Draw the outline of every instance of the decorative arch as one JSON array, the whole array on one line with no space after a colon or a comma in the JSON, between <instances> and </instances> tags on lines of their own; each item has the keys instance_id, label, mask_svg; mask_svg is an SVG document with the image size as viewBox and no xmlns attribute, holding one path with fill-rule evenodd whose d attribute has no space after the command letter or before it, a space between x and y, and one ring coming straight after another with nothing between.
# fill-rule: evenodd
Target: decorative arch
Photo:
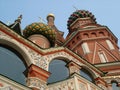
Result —
<instances>
[{"instance_id":1,"label":"decorative arch","mask_svg":"<svg viewBox=\"0 0 120 90\"><path fill-rule=\"evenodd\" d=\"M50 77L49 77L47 82L50 83L51 83L63 80L69 77L69 70L67 66L66 68L67 63L66 60L59 59L55 59L51 61L49 65L49 72L51 73Z\"/></svg>"},{"instance_id":2,"label":"decorative arch","mask_svg":"<svg viewBox=\"0 0 120 90\"><path fill-rule=\"evenodd\" d=\"M88 33L84 33L83 36L85 38L89 38L89 37Z\"/></svg>"},{"instance_id":3,"label":"decorative arch","mask_svg":"<svg viewBox=\"0 0 120 90\"><path fill-rule=\"evenodd\" d=\"M91 35L93 37L97 37L96 33L94 32L92 32Z\"/></svg>"},{"instance_id":4,"label":"decorative arch","mask_svg":"<svg viewBox=\"0 0 120 90\"><path fill-rule=\"evenodd\" d=\"M72 41L72 44L75 44L75 41Z\"/></svg>"},{"instance_id":5,"label":"decorative arch","mask_svg":"<svg viewBox=\"0 0 120 90\"><path fill-rule=\"evenodd\" d=\"M47 82L50 83L51 83L63 80L67 78L68 78L69 74L69 70L67 66L66 66L69 61L70 63L70 59L69 59L66 57L61 56L57 56L53 58L52 58L49 63L48 66L48 70L51 74L50 77L49 77ZM52 80L54 81L51 81Z\"/></svg>"},{"instance_id":6,"label":"decorative arch","mask_svg":"<svg viewBox=\"0 0 120 90\"><path fill-rule=\"evenodd\" d=\"M24 64L28 66L27 67L33 62L29 60L31 60L30 57L27 52L23 47L23 46L19 44L19 43L12 40L13 39L8 40L4 38L0 38L0 44L2 45L6 45L14 49L15 50L20 54L22 55L20 56L22 56L24 61L22 62L26 63Z\"/></svg>"},{"instance_id":7,"label":"decorative arch","mask_svg":"<svg viewBox=\"0 0 120 90\"><path fill-rule=\"evenodd\" d=\"M61 52L57 52L53 54L48 55L41 58L45 58L40 61L41 64L43 61L44 60L46 63L44 67L45 67L47 68L43 68L48 71L49 67L48 67L51 61L55 59L60 59L65 61L66 62L74 61L75 62L79 64L80 64L82 63L78 61L78 60L67 53L63 51ZM41 68L42 68L42 67L41 66Z\"/></svg>"},{"instance_id":8,"label":"decorative arch","mask_svg":"<svg viewBox=\"0 0 120 90\"><path fill-rule=\"evenodd\" d=\"M81 38L78 36L75 38L78 40Z\"/></svg>"},{"instance_id":9,"label":"decorative arch","mask_svg":"<svg viewBox=\"0 0 120 90\"><path fill-rule=\"evenodd\" d=\"M86 66L80 66L82 67L80 71L81 71L87 74L91 80L88 81L90 81L94 83L95 83L95 80L96 76L94 72ZM83 77L87 79L87 78L83 76ZM81 76L81 73L80 74Z\"/></svg>"},{"instance_id":10,"label":"decorative arch","mask_svg":"<svg viewBox=\"0 0 120 90\"><path fill-rule=\"evenodd\" d=\"M23 57L14 49L6 45L4 45L0 44L0 58L1 56L0 64L1 68L0 69L0 74L5 76L13 80L15 80L15 81L25 85L26 83L25 79L26 79L25 75L24 74L25 69L26 71L27 66L25 62L23 62Z\"/></svg>"},{"instance_id":11,"label":"decorative arch","mask_svg":"<svg viewBox=\"0 0 120 90\"><path fill-rule=\"evenodd\" d=\"M116 80L112 80L111 82L112 86L112 89L115 90L119 90L118 83Z\"/></svg>"},{"instance_id":12,"label":"decorative arch","mask_svg":"<svg viewBox=\"0 0 120 90\"><path fill-rule=\"evenodd\" d=\"M102 32L99 32L99 36L105 36L104 32L100 31Z\"/></svg>"},{"instance_id":13,"label":"decorative arch","mask_svg":"<svg viewBox=\"0 0 120 90\"><path fill-rule=\"evenodd\" d=\"M111 83L115 83L118 84L117 80L111 80Z\"/></svg>"},{"instance_id":14,"label":"decorative arch","mask_svg":"<svg viewBox=\"0 0 120 90\"><path fill-rule=\"evenodd\" d=\"M63 57L64 56L60 56L52 58L52 60L48 63L50 63L54 60L58 59L63 61L67 63L70 62L69 58Z\"/></svg>"}]
</instances>

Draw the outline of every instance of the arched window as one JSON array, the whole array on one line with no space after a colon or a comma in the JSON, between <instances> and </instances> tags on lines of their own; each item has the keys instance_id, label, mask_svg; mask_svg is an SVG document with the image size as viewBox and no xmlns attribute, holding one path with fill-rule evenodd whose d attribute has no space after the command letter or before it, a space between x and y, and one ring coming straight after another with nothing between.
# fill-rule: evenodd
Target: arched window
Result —
<instances>
[{"instance_id":1,"label":"arched window","mask_svg":"<svg viewBox=\"0 0 120 90\"><path fill-rule=\"evenodd\" d=\"M80 70L80 75L91 82L94 83L94 79L90 72L87 70L83 68L81 69Z\"/></svg>"},{"instance_id":2,"label":"arched window","mask_svg":"<svg viewBox=\"0 0 120 90\"><path fill-rule=\"evenodd\" d=\"M96 33L92 32L94 33L91 33L92 37L97 37Z\"/></svg>"},{"instance_id":3,"label":"arched window","mask_svg":"<svg viewBox=\"0 0 120 90\"><path fill-rule=\"evenodd\" d=\"M81 38L78 36L75 38L78 40Z\"/></svg>"},{"instance_id":4,"label":"arched window","mask_svg":"<svg viewBox=\"0 0 120 90\"><path fill-rule=\"evenodd\" d=\"M104 33L105 32L99 32L99 36L105 36Z\"/></svg>"},{"instance_id":5,"label":"arched window","mask_svg":"<svg viewBox=\"0 0 120 90\"><path fill-rule=\"evenodd\" d=\"M25 84L25 77L23 73L24 72L26 68L23 62L22 63L23 58L19 55L21 54L17 54L19 53L13 49L9 47L4 45L5 46L1 45L0 46L0 74L5 76L9 78L22 84Z\"/></svg>"},{"instance_id":6,"label":"arched window","mask_svg":"<svg viewBox=\"0 0 120 90\"><path fill-rule=\"evenodd\" d=\"M98 53L99 57L101 61L101 63L105 63L109 61L108 60L105 53L104 52L100 50Z\"/></svg>"},{"instance_id":7,"label":"arched window","mask_svg":"<svg viewBox=\"0 0 120 90\"><path fill-rule=\"evenodd\" d=\"M115 81L110 82L112 83L112 90L120 90L118 86L118 83Z\"/></svg>"},{"instance_id":8,"label":"arched window","mask_svg":"<svg viewBox=\"0 0 120 90\"><path fill-rule=\"evenodd\" d=\"M106 40L106 42L110 49L111 50L115 49L114 46L110 40Z\"/></svg>"},{"instance_id":9,"label":"arched window","mask_svg":"<svg viewBox=\"0 0 120 90\"><path fill-rule=\"evenodd\" d=\"M72 41L72 44L75 44L75 41Z\"/></svg>"},{"instance_id":10,"label":"arched window","mask_svg":"<svg viewBox=\"0 0 120 90\"><path fill-rule=\"evenodd\" d=\"M49 78L48 79L48 83L52 83L55 82L66 79L66 77L67 79L69 75L69 71L67 67L66 66L66 62L65 62L61 60L54 60L50 63L49 67L49 71L51 74Z\"/></svg>"},{"instance_id":11,"label":"arched window","mask_svg":"<svg viewBox=\"0 0 120 90\"><path fill-rule=\"evenodd\" d=\"M86 54L90 53L90 50L87 43L85 41L82 45L82 47L84 54Z\"/></svg>"},{"instance_id":12,"label":"arched window","mask_svg":"<svg viewBox=\"0 0 120 90\"><path fill-rule=\"evenodd\" d=\"M86 33L83 34L84 38L89 38L89 35Z\"/></svg>"}]
</instances>

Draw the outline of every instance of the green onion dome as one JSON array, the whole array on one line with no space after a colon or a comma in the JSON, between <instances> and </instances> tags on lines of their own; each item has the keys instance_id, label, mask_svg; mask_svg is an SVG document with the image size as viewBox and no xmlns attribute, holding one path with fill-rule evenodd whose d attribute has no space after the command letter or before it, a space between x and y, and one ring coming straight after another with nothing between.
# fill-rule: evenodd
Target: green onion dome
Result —
<instances>
[{"instance_id":1,"label":"green onion dome","mask_svg":"<svg viewBox=\"0 0 120 90\"><path fill-rule=\"evenodd\" d=\"M96 19L92 13L88 11L84 10L78 10L74 12L72 13L74 14L71 14L67 22L68 30L70 26L76 19L81 18L89 18L87 17L91 18L96 24Z\"/></svg>"},{"instance_id":2,"label":"green onion dome","mask_svg":"<svg viewBox=\"0 0 120 90\"><path fill-rule=\"evenodd\" d=\"M24 29L23 34L25 37L26 38L27 38L32 35L35 34L39 34L45 36L50 42L52 47L53 45L54 47L55 37L55 30L51 29L48 25L41 23L36 23L38 22L34 23L33 23L29 25Z\"/></svg>"}]
</instances>

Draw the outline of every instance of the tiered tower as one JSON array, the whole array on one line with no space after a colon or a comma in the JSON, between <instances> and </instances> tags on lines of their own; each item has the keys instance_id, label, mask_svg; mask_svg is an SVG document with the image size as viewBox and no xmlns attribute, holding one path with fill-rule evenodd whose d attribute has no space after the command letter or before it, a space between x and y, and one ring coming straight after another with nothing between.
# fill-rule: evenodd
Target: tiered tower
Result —
<instances>
[{"instance_id":1,"label":"tiered tower","mask_svg":"<svg viewBox=\"0 0 120 90\"><path fill-rule=\"evenodd\" d=\"M68 35L66 41L64 45L73 51L77 54L84 58L90 63L94 65L106 74L105 80L111 85L112 80L116 82L117 82L118 85L120 84L119 82L120 68L120 54L118 44L118 40L116 37L110 30L107 26L102 26L104 25L97 24L96 20L94 16L91 12L84 10L78 10L74 12L73 13L69 18L68 23L69 34ZM115 81L114 78L115 77L117 78Z\"/></svg>"},{"instance_id":2,"label":"tiered tower","mask_svg":"<svg viewBox=\"0 0 120 90\"><path fill-rule=\"evenodd\" d=\"M93 64L97 64L109 62L113 62L118 61L120 60L119 49L118 45L117 44L118 41L115 35L110 31L108 27L97 24L96 20L94 16L91 12L83 10L77 10L79 11L75 11L70 17L68 21L68 25L69 33L67 37L67 42L65 43L65 47L66 46L78 54L83 57L89 62Z\"/></svg>"}]
</instances>

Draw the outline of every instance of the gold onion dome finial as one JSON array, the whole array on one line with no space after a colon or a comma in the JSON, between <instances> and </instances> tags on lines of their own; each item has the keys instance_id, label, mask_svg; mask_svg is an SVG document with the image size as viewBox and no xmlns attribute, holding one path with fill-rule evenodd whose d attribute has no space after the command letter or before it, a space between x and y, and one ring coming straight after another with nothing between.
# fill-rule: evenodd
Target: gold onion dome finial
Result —
<instances>
[{"instance_id":1,"label":"gold onion dome finial","mask_svg":"<svg viewBox=\"0 0 120 90\"><path fill-rule=\"evenodd\" d=\"M96 19L92 13L88 11L84 10L77 10L71 14L67 22L68 30L70 26L76 19L81 18L89 18L93 20L94 22L95 23L96 23Z\"/></svg>"},{"instance_id":2,"label":"gold onion dome finial","mask_svg":"<svg viewBox=\"0 0 120 90\"><path fill-rule=\"evenodd\" d=\"M48 21L48 17L53 17L55 20L55 15L53 13L49 13L47 16L47 19Z\"/></svg>"},{"instance_id":3,"label":"gold onion dome finial","mask_svg":"<svg viewBox=\"0 0 120 90\"><path fill-rule=\"evenodd\" d=\"M26 38L27 38L32 35L35 34L39 34L45 36L50 42L52 47L53 45L54 47L55 37L55 31L52 29L47 25L43 23L40 23L36 22L34 23L33 23L29 25L24 29L23 34Z\"/></svg>"}]
</instances>

